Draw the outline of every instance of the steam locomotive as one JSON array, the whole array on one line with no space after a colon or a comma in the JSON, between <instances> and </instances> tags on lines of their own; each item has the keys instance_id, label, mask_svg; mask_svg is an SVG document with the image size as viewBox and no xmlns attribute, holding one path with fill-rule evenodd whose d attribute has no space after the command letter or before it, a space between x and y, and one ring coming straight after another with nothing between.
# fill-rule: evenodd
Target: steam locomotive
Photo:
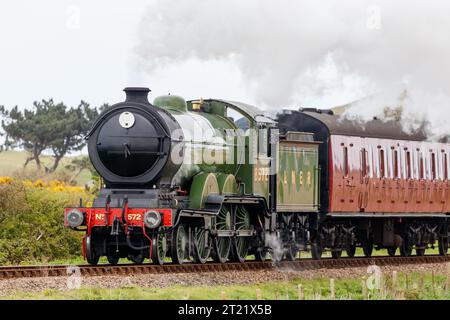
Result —
<instances>
[{"instance_id":1,"label":"steam locomotive","mask_svg":"<svg viewBox=\"0 0 450 320\"><path fill-rule=\"evenodd\" d=\"M113 106L97 119L87 137L89 155L93 165L103 179L103 185L91 207L78 206L65 209L65 226L85 233L82 243L83 255L90 264L98 264L100 256L106 256L110 264L117 264L120 258L127 258L137 264L149 259L157 265L169 261L180 264L190 261L203 264L210 259L223 263L230 261L242 262L250 258L264 260L270 255L274 260L299 258L299 252L311 252L313 259L320 259L324 251L330 251L333 258L340 258L343 252L352 257L360 246L367 257L376 249L386 248L391 256L399 249L402 256L423 255L426 249L438 245L440 255L447 255L449 234L450 190L448 158L450 147L446 142L427 142L423 132L404 133L398 123L373 120L362 126L333 114L332 110L300 109L280 112L275 120L265 116L259 109L243 103L214 99L186 101L181 97L170 95L155 98L152 104L148 101L149 88L125 88L126 100Z\"/></svg>"}]
</instances>

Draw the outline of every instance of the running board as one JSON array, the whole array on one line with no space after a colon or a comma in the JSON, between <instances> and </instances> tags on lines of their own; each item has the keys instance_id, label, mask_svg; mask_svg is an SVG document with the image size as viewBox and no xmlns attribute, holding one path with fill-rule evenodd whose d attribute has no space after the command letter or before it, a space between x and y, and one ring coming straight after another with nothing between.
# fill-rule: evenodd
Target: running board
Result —
<instances>
[{"instance_id":1,"label":"running board","mask_svg":"<svg viewBox=\"0 0 450 320\"><path fill-rule=\"evenodd\" d=\"M252 236L256 233L255 232L254 230L218 230L214 233L219 237L225 237L236 236L245 237Z\"/></svg>"}]
</instances>

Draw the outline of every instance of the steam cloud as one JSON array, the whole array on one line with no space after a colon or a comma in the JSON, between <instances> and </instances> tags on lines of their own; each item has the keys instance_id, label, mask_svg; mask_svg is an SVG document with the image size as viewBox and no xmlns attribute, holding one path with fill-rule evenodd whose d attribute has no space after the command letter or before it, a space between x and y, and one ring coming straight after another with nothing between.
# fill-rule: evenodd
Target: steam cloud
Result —
<instances>
[{"instance_id":1,"label":"steam cloud","mask_svg":"<svg viewBox=\"0 0 450 320\"><path fill-rule=\"evenodd\" d=\"M363 120L382 115L384 106L398 106L400 100L403 110L401 119L406 129L414 128L425 119L434 124L428 128L430 138L437 138L450 133L450 80L450 42L448 33L450 29L450 2L443 0L420 1L402 0L353 0L336 1L292 0L186 0L180 1L154 0L144 13L140 24L138 43L136 50L139 68L151 73L160 67L193 59L204 61L216 60L229 62L238 66L247 87L254 97L254 102L269 108L309 106L328 108L378 93L371 98L355 104L345 113ZM407 93L406 98L402 94L406 87Z\"/></svg>"}]
</instances>

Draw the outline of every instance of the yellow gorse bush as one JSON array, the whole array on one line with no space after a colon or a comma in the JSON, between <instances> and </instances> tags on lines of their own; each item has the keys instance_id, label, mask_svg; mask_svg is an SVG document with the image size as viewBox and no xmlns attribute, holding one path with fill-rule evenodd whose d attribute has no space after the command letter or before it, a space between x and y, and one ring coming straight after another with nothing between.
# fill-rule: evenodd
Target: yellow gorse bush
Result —
<instances>
[{"instance_id":1,"label":"yellow gorse bush","mask_svg":"<svg viewBox=\"0 0 450 320\"><path fill-rule=\"evenodd\" d=\"M52 192L56 193L61 192L81 192L85 191L83 187L66 185L63 181L53 180L47 182L42 180L43 179L39 179L35 181L27 180L22 181L23 185L27 188L34 188L45 189ZM15 180L10 177L0 177L0 185L5 185L10 184Z\"/></svg>"},{"instance_id":2,"label":"yellow gorse bush","mask_svg":"<svg viewBox=\"0 0 450 320\"><path fill-rule=\"evenodd\" d=\"M13 178L5 176L1 176L3 177L0 177L0 185L4 185L11 184L13 180Z\"/></svg>"}]
</instances>

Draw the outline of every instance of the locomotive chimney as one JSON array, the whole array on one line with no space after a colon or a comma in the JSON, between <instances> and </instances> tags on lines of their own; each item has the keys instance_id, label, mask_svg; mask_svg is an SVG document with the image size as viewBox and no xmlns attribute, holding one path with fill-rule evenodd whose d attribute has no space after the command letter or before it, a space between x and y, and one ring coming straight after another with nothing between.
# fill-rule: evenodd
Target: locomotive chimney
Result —
<instances>
[{"instance_id":1,"label":"locomotive chimney","mask_svg":"<svg viewBox=\"0 0 450 320\"><path fill-rule=\"evenodd\" d=\"M126 94L126 98L125 102L131 102L138 103L149 104L148 98L148 94L151 90L149 88L141 87L128 87L124 89L124 90Z\"/></svg>"}]
</instances>

